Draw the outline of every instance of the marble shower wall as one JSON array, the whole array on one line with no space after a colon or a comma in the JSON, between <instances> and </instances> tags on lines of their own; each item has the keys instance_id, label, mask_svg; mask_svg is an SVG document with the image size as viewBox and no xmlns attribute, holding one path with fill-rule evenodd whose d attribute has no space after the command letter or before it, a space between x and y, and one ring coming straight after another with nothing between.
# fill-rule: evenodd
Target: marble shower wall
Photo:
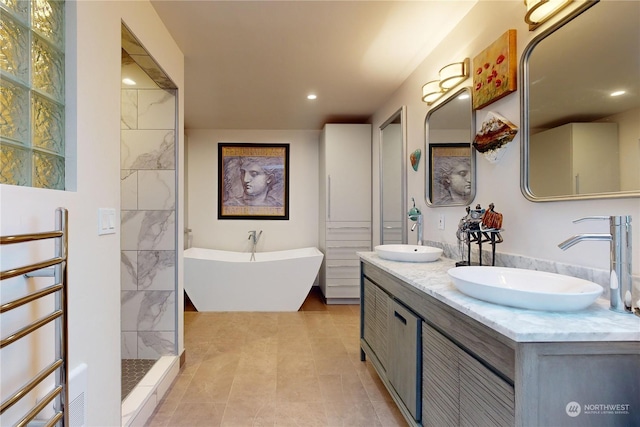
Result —
<instances>
[{"instance_id":1,"label":"marble shower wall","mask_svg":"<svg viewBox=\"0 0 640 427\"><path fill-rule=\"evenodd\" d=\"M121 115L121 298L122 358L135 358L156 359L161 356L175 354L176 312L176 284L175 267L176 261L175 202L176 198L175 103L175 91L160 89L123 89Z\"/></svg>"}]
</instances>

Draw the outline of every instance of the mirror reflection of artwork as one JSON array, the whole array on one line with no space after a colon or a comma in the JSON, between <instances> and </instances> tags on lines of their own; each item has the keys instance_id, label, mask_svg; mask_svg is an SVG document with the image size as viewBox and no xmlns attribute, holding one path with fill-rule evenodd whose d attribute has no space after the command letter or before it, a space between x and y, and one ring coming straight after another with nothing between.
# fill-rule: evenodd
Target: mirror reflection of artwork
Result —
<instances>
[{"instance_id":1,"label":"mirror reflection of artwork","mask_svg":"<svg viewBox=\"0 0 640 427\"><path fill-rule=\"evenodd\" d=\"M288 192L289 144L219 143L218 162L219 176L218 219L288 219Z\"/></svg>"},{"instance_id":2,"label":"mirror reflection of artwork","mask_svg":"<svg viewBox=\"0 0 640 427\"><path fill-rule=\"evenodd\" d=\"M470 198L472 187L471 158L471 145L465 143L459 144L456 143L452 144L430 144L430 194L432 195L433 205L465 204Z\"/></svg>"},{"instance_id":3,"label":"mirror reflection of artwork","mask_svg":"<svg viewBox=\"0 0 640 427\"><path fill-rule=\"evenodd\" d=\"M425 198L428 206L466 206L471 204L475 196L475 154L477 150L471 148L475 133L475 114L472 109L471 100L471 88L465 87L452 94L444 101L429 111L425 119L425 157L428 152L428 163L425 175ZM452 194L446 181L439 178L447 174L445 170L436 171L432 168L433 162L441 160L443 166L448 162L443 159L448 156L452 156L454 163L466 166L468 173L466 177L470 190L464 192L466 198L461 200L458 193ZM468 156L464 161L460 156Z\"/></svg>"}]
</instances>

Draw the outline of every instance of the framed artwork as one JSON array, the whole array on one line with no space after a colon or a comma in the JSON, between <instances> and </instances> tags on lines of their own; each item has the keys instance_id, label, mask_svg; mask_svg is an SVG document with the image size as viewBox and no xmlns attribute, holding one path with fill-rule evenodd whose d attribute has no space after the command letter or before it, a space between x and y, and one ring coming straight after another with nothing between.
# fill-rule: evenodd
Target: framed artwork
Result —
<instances>
[{"instance_id":1,"label":"framed artwork","mask_svg":"<svg viewBox=\"0 0 640 427\"><path fill-rule=\"evenodd\" d=\"M471 151L471 143L443 143L441 144L429 144L429 192L432 204L438 206L462 205L470 203L472 188Z\"/></svg>"},{"instance_id":2,"label":"framed artwork","mask_svg":"<svg viewBox=\"0 0 640 427\"><path fill-rule=\"evenodd\" d=\"M472 68L473 76L473 109L480 109L503 97L517 89L517 57L516 30L510 29L479 54L473 58Z\"/></svg>"},{"instance_id":3,"label":"framed artwork","mask_svg":"<svg viewBox=\"0 0 640 427\"><path fill-rule=\"evenodd\" d=\"M228 143L219 142L218 147L218 219L262 219L289 220L289 144Z\"/></svg>"}]
</instances>

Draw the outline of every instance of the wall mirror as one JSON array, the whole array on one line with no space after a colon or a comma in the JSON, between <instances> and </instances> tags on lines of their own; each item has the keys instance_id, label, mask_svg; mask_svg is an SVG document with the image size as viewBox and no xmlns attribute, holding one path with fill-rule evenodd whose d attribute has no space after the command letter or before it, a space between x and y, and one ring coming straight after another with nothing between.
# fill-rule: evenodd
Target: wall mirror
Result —
<instances>
[{"instance_id":1,"label":"wall mirror","mask_svg":"<svg viewBox=\"0 0 640 427\"><path fill-rule=\"evenodd\" d=\"M521 184L523 194L531 201L543 201L640 196L640 45L640 1L603 1L585 3L582 7L532 41L524 51L521 62L522 159Z\"/></svg>"},{"instance_id":2,"label":"wall mirror","mask_svg":"<svg viewBox=\"0 0 640 427\"><path fill-rule=\"evenodd\" d=\"M426 170L426 201L430 207L447 206L470 205L475 196L475 152L471 145L475 132L475 123L471 100L471 88L463 88L453 94L446 100L429 111L425 119L426 155L428 162Z\"/></svg>"},{"instance_id":3,"label":"wall mirror","mask_svg":"<svg viewBox=\"0 0 640 427\"><path fill-rule=\"evenodd\" d=\"M406 107L403 106L380 126L380 183L381 244L407 243L407 238L405 214L407 210L406 201Z\"/></svg>"}]
</instances>

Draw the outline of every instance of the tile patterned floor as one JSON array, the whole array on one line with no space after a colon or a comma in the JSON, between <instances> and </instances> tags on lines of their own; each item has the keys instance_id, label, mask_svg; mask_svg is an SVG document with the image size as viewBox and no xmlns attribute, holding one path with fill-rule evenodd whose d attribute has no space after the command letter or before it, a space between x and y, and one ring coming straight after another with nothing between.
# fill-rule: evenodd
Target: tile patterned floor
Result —
<instances>
[{"instance_id":1,"label":"tile patterned floor","mask_svg":"<svg viewBox=\"0 0 640 427\"><path fill-rule=\"evenodd\" d=\"M121 373L122 377L121 386L121 399L124 400L151 368L155 364L156 360L146 359L121 359Z\"/></svg>"},{"instance_id":2,"label":"tile patterned floor","mask_svg":"<svg viewBox=\"0 0 640 427\"><path fill-rule=\"evenodd\" d=\"M292 313L202 313L185 311L185 335L186 363L165 397L147 423L148 427L211 426L350 426L383 427L406 426L405 422L371 365L359 360L359 306L323 305L316 293L312 293L300 311Z\"/></svg>"}]
</instances>

